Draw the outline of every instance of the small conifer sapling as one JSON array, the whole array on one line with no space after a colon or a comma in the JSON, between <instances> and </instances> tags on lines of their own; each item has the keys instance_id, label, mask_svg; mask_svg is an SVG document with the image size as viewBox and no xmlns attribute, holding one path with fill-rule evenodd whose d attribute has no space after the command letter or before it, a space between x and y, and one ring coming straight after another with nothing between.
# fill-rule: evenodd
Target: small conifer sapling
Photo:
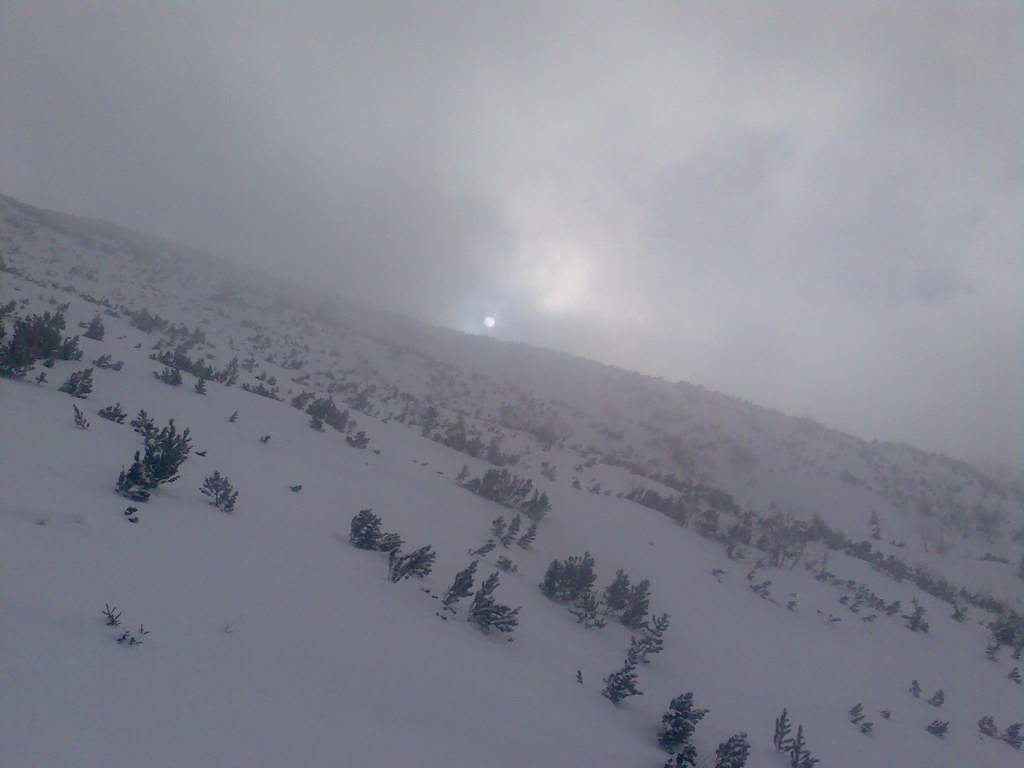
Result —
<instances>
[{"instance_id":1,"label":"small conifer sapling","mask_svg":"<svg viewBox=\"0 0 1024 768\"><path fill-rule=\"evenodd\" d=\"M388 560L389 580L394 583L413 576L421 578L429 574L436 556L432 549L431 545L427 545L407 554L400 554L398 549L390 551Z\"/></svg>"},{"instance_id":2,"label":"small conifer sapling","mask_svg":"<svg viewBox=\"0 0 1024 768\"><path fill-rule=\"evenodd\" d=\"M518 624L519 607L512 609L508 606L499 603L493 598L493 594L499 584L498 572L494 572L483 583L476 593L469 609L467 620L476 624L484 634L489 634L492 629L506 633L511 633Z\"/></svg>"},{"instance_id":3,"label":"small conifer sapling","mask_svg":"<svg viewBox=\"0 0 1024 768\"><path fill-rule=\"evenodd\" d=\"M709 710L694 707L692 691L672 699L669 710L662 715L662 724L659 734L659 745L669 753L683 756L686 762L681 764L696 765L696 749L692 742L692 737L697 725L704 717Z\"/></svg>"},{"instance_id":4,"label":"small conifer sapling","mask_svg":"<svg viewBox=\"0 0 1024 768\"><path fill-rule=\"evenodd\" d=\"M792 740L789 751L790 763L791 768L811 768L821 760L812 756L804 738L802 725L798 725L796 735Z\"/></svg>"},{"instance_id":5,"label":"small conifer sapling","mask_svg":"<svg viewBox=\"0 0 1024 768\"><path fill-rule=\"evenodd\" d=\"M386 532L381 534L377 544L376 549L386 554L391 552L400 550L405 541L396 533L390 532Z\"/></svg>"},{"instance_id":6,"label":"small conifer sapling","mask_svg":"<svg viewBox=\"0 0 1024 768\"><path fill-rule=\"evenodd\" d=\"M153 372L153 376L164 383L173 386L180 386L183 381L180 371L177 369L166 365L160 372Z\"/></svg>"},{"instance_id":7,"label":"small conifer sapling","mask_svg":"<svg viewBox=\"0 0 1024 768\"><path fill-rule=\"evenodd\" d=\"M136 418L129 422L135 432L143 436L144 440L156 436L158 433L153 419L149 417L145 410L140 410Z\"/></svg>"},{"instance_id":8,"label":"small conifer sapling","mask_svg":"<svg viewBox=\"0 0 1024 768\"><path fill-rule=\"evenodd\" d=\"M121 407L119 402L112 406L108 406L98 411L98 415L106 420L114 422L118 424L123 424L127 416Z\"/></svg>"},{"instance_id":9,"label":"small conifer sapling","mask_svg":"<svg viewBox=\"0 0 1024 768\"><path fill-rule=\"evenodd\" d=\"M495 549L497 545L494 539L489 539L478 549L469 551L469 554L475 557L483 557Z\"/></svg>"},{"instance_id":10,"label":"small conifer sapling","mask_svg":"<svg viewBox=\"0 0 1024 768\"><path fill-rule=\"evenodd\" d=\"M354 516L350 525L350 543L357 548L367 550L377 550L381 534L381 518L374 514L371 509L364 509Z\"/></svg>"},{"instance_id":11,"label":"small conifer sapling","mask_svg":"<svg viewBox=\"0 0 1024 768\"><path fill-rule=\"evenodd\" d=\"M550 599L560 602L571 602L582 596L592 588L596 577L594 571L595 564L594 559L589 552L585 552L583 556L572 556L563 561L556 560L551 563L542 582L539 586L542 593Z\"/></svg>"},{"instance_id":12,"label":"small conifer sapling","mask_svg":"<svg viewBox=\"0 0 1024 768\"><path fill-rule=\"evenodd\" d=\"M238 493L232 486L228 478L216 471L211 475L206 477L203 484L199 490L210 499L209 503L221 511L227 513L233 512L237 501Z\"/></svg>"},{"instance_id":13,"label":"small conifer sapling","mask_svg":"<svg viewBox=\"0 0 1024 768\"><path fill-rule=\"evenodd\" d=\"M76 427L83 430L88 430L90 425L82 412L77 406L73 405L74 416L73 416Z\"/></svg>"},{"instance_id":14,"label":"small conifer sapling","mask_svg":"<svg viewBox=\"0 0 1024 768\"><path fill-rule=\"evenodd\" d=\"M106 624L109 626L118 626L120 623L121 612L117 612L117 608L109 606L109 604L105 604L105 608L102 612L104 616L107 620Z\"/></svg>"},{"instance_id":15,"label":"small conifer sapling","mask_svg":"<svg viewBox=\"0 0 1024 768\"><path fill-rule=\"evenodd\" d=\"M86 338L98 341L103 341L105 333L104 325L101 316L97 313L90 322L87 329L83 335Z\"/></svg>"},{"instance_id":16,"label":"small conifer sapling","mask_svg":"<svg viewBox=\"0 0 1024 768\"><path fill-rule=\"evenodd\" d=\"M134 501L145 501L149 498L150 492L162 484L172 482L178 479L178 469L187 458L191 448L190 434L188 428L182 433L177 432L173 419L169 420L168 425L157 432L151 420L143 421L146 412L141 411L138 420L131 422L138 432L143 432L145 446L143 455L135 453L133 462L128 470L122 470L115 486L118 493Z\"/></svg>"},{"instance_id":17,"label":"small conifer sapling","mask_svg":"<svg viewBox=\"0 0 1024 768\"><path fill-rule=\"evenodd\" d=\"M603 679L604 687L600 694L616 705L625 698L636 695L643 695L637 686L636 661L632 656L627 656L623 666Z\"/></svg>"},{"instance_id":18,"label":"small conifer sapling","mask_svg":"<svg viewBox=\"0 0 1024 768\"><path fill-rule=\"evenodd\" d=\"M916 598L912 598L913 611L909 614L905 614L901 617L906 620L906 627L912 631L926 633L929 631L929 625L925 618L925 608L918 602Z\"/></svg>"},{"instance_id":19,"label":"small conifer sapling","mask_svg":"<svg viewBox=\"0 0 1024 768\"><path fill-rule=\"evenodd\" d=\"M716 751L716 757L715 768L744 768L749 757L750 745L745 732L740 732L719 745Z\"/></svg>"},{"instance_id":20,"label":"small conifer sapling","mask_svg":"<svg viewBox=\"0 0 1024 768\"><path fill-rule=\"evenodd\" d=\"M628 606L631 590L631 585L629 577L623 569L617 569L613 582L603 591L602 597L606 608L606 613L610 613L618 617L624 612Z\"/></svg>"},{"instance_id":21,"label":"small conifer sapling","mask_svg":"<svg viewBox=\"0 0 1024 768\"><path fill-rule=\"evenodd\" d=\"M585 627L589 629L594 628L603 628L606 624L604 617L599 615L599 604L593 592L589 591L576 599L573 605L568 608L569 612L577 617L577 623L581 623Z\"/></svg>"},{"instance_id":22,"label":"small conifer sapling","mask_svg":"<svg viewBox=\"0 0 1024 768\"><path fill-rule=\"evenodd\" d=\"M473 560L469 566L457 573L452 585L448 588L442 600L443 605L450 610L454 612L453 606L461 599L472 595L475 574L478 562L477 560Z\"/></svg>"},{"instance_id":23,"label":"small conifer sapling","mask_svg":"<svg viewBox=\"0 0 1024 768\"><path fill-rule=\"evenodd\" d=\"M926 728L927 731L933 735L940 738L944 737L948 731L950 722L946 721L933 720Z\"/></svg>"},{"instance_id":24,"label":"small conifer sapling","mask_svg":"<svg viewBox=\"0 0 1024 768\"><path fill-rule=\"evenodd\" d=\"M639 654L640 663L650 663L647 656L661 652L664 646L663 636L670 624L670 616L666 613L652 617L651 622L644 624L642 628L642 634L637 643Z\"/></svg>"},{"instance_id":25,"label":"small conifer sapling","mask_svg":"<svg viewBox=\"0 0 1024 768\"><path fill-rule=\"evenodd\" d=\"M989 715L990 716L983 716L978 722L979 732L986 736L997 738L999 737L999 733L993 717Z\"/></svg>"},{"instance_id":26,"label":"small conifer sapling","mask_svg":"<svg viewBox=\"0 0 1024 768\"><path fill-rule=\"evenodd\" d=\"M517 546L525 550L528 549L536 538L537 534L537 523L532 521L525 533L518 539Z\"/></svg>"},{"instance_id":27,"label":"small conifer sapling","mask_svg":"<svg viewBox=\"0 0 1024 768\"><path fill-rule=\"evenodd\" d=\"M93 378L93 368L87 368L73 373L61 386L58 390L77 398L85 398L92 392Z\"/></svg>"},{"instance_id":28,"label":"small conifer sapling","mask_svg":"<svg viewBox=\"0 0 1024 768\"><path fill-rule=\"evenodd\" d=\"M790 736L792 729L788 716L788 711L784 708L782 713L779 717L775 719L775 725L773 737L773 743L776 750L780 752L788 752L794 740Z\"/></svg>"},{"instance_id":29,"label":"small conifer sapling","mask_svg":"<svg viewBox=\"0 0 1024 768\"><path fill-rule=\"evenodd\" d=\"M1020 750L1024 745L1024 723L1016 722L1009 726L1000 738L1016 750Z\"/></svg>"},{"instance_id":30,"label":"small conifer sapling","mask_svg":"<svg viewBox=\"0 0 1024 768\"><path fill-rule=\"evenodd\" d=\"M519 533L521 525L521 519L520 515L516 515L508 525L504 532L499 536L499 541L503 547L508 548L515 540Z\"/></svg>"}]
</instances>

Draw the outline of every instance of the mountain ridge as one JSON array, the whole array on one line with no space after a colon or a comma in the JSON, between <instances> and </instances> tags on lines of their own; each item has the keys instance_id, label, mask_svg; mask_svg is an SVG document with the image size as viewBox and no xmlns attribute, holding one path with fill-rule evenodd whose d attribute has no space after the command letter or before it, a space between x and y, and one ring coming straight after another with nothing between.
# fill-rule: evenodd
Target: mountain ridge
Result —
<instances>
[{"instance_id":1,"label":"mountain ridge","mask_svg":"<svg viewBox=\"0 0 1024 768\"><path fill-rule=\"evenodd\" d=\"M697 730L696 743L708 766L716 745L743 728L752 736L751 768L784 765L770 745L771 723L785 705L805 725L812 750L840 768L872 761L904 766L1007 765L1018 756L1006 744L975 738L978 717L991 714L1004 727L1019 709L1020 689L1004 677L1013 662L985 660L986 625L1009 611L1020 591L1017 495L968 465L897 445L871 443L689 384L672 383L559 353L469 336L310 297L312 292L199 257L183 266L160 245L148 253L129 235L50 225L31 208L0 199L1 301L17 319L49 310L85 326L97 315L107 327L105 341L82 338L83 360L56 361L43 382L0 380L3 433L25 435L0 452L6 500L0 504L5 556L25 588L7 606L18 617L0 636L4 655L17 659L15 683L47 682L4 717L17 765L44 763L94 765L115 732L132 734L109 765L150 760L197 765L279 765L298 753L313 765L335 764L346 748L352 766L420 759L426 765L658 764L657 721L669 700L689 689L712 712ZM616 622L588 631L536 590L549 562L585 551L596 556L600 589L618 567L653 582L652 611L674 616L665 651L639 672L644 695L615 708L599 695L601 677L619 666L630 633ZM501 571L499 598L524 608L513 644L472 633L466 622L437 621L433 599L487 538L487 521L511 511L472 492L471 479L502 470L529 481L552 501L535 545L481 555L482 573ZM157 489L130 525L113 483L140 441L130 428L95 417L95 407L116 401L192 428L198 454L183 464L182 481ZM380 556L347 545L349 518L370 506L414 548L433 543L439 560L421 588L388 582ZM85 620L109 600L154 628L128 662ZM176 746L157 709L124 675L124 663L169 699L199 740ZM61 379L103 352L125 361L124 372L94 368L95 391L83 400L56 391ZM241 492L237 514L221 515L197 491L202 474L218 468ZM206 396L155 380L167 363L193 385L196 370L226 371L236 359L238 384L209 383ZM329 397L349 413L343 429L310 430L310 403ZM941 712L906 695L911 675L949 694ZM932 630L921 634L902 625L913 599L926 606ZM876 725L866 737L846 720L862 698ZM222 733L186 711L190 695L203 702L200 714L230 724ZM939 739L924 730L932 716L954 721L950 737ZM138 709L100 717L108 694ZM75 430L67 406L80 404L92 427ZM92 704L87 714L57 704L62 694ZM358 679L349 698L322 681ZM353 656L367 659L365 675L336 661ZM966 623L945 618L955 606L967 611ZM511 557L518 570L500 571L497 556ZM252 756L246 740L265 745L264 757ZM361 729L375 736L373 747L353 737ZM447 673L459 684L439 697ZM520 705L494 710L504 695ZM232 637L245 649L224 650Z\"/></svg>"}]
</instances>

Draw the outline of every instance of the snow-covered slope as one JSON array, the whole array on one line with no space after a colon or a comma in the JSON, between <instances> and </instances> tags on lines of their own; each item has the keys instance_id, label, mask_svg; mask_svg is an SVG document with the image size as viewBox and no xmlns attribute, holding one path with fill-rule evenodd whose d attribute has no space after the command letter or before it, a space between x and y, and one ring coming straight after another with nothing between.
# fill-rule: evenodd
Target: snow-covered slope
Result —
<instances>
[{"instance_id":1,"label":"snow-covered slope","mask_svg":"<svg viewBox=\"0 0 1024 768\"><path fill-rule=\"evenodd\" d=\"M1024 717L1024 689L1006 677L1016 663L1005 645L994 663L985 657L993 596L1011 605L1018 595L1020 495L965 465L904 446L872 444L685 384L663 382L552 352L426 327L254 275L118 227L42 211L0 197L0 306L15 301L3 325L47 311L64 313L70 335L100 312L105 338L79 340L83 359L41 364L20 380L0 379L0 547L4 565L0 766L380 766L660 766L668 756L658 746L659 719L673 698L688 691L709 712L694 733L702 765L713 765L716 746L740 730L749 734L751 768L790 765L772 746L773 723L785 706L823 766L1010 766L1023 754L978 732L978 718L991 714L1001 730ZM633 632L616 622L590 630L537 589L552 559L593 554L599 593L620 569L652 582L651 612L672 615L663 650L638 669L640 695L613 706L601 693L604 677L621 667ZM484 634L466 619L469 599L445 613L438 599L490 535L492 519L513 513L458 486L460 469L481 477L496 462L548 494L552 504L530 549L499 547L480 559L476 586L506 555L517 569L500 573L496 599L521 610L515 632ZM112 404L190 429L194 448L176 481L159 487L130 523L113 485L144 442L132 428L96 416ZM349 521L368 507L405 540L406 551L430 544L438 556L427 577L390 583L384 556L349 545ZM152 376L163 367L149 356L178 351L221 372L237 356L242 384L278 395L284 402L211 381L200 396L189 373L176 388ZM810 538L785 544L781 569L758 539L787 511L791 527L818 514L828 529L869 550ZM344 431L310 429L310 417L288 403L301 393L332 398L354 418ZM215 470L240 492L235 513L220 513L198 489ZM93 391L83 400L57 391L72 371L93 367ZM953 621L938 579L965 589L966 622ZM681 499L668 515L631 500L641 489ZM927 611L928 633L906 629L912 598ZM863 735L847 713L858 702L875 728ZM141 623L150 632L137 647L114 641ZM899 582L879 561L891 555L912 570ZM100 610L108 603L122 612L121 627L107 626ZM103 354L125 363L119 372L90 365ZM141 310L170 323L145 333ZM950 721L942 739L924 730L933 720ZM731 525L748 526L750 542L727 535ZM82 409L90 428L75 427L72 405ZM940 687L946 696L940 709L925 702ZM348 444L361 431L370 439L366 449ZM878 515L880 537L871 539L870 513ZM914 679L925 692L918 700L906 692Z\"/></svg>"}]
</instances>

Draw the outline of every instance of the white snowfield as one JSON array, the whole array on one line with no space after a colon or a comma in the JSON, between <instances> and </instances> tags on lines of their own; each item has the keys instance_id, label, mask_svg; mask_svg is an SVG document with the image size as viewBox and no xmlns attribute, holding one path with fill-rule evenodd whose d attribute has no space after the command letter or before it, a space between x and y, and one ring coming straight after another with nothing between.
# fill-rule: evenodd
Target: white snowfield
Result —
<instances>
[{"instance_id":1,"label":"white snowfield","mask_svg":"<svg viewBox=\"0 0 1024 768\"><path fill-rule=\"evenodd\" d=\"M1023 523L1012 490L985 491L966 467L904 448L870 444L685 385L671 385L573 358L342 308L333 317L317 298L107 225L41 214L0 196L0 306L14 299L18 318L66 307L67 336L109 305L103 342L81 338L82 359L37 366L22 380L0 379L0 759L2 768L241 768L418 766L422 768L658 768L670 757L657 745L661 717L674 697L689 691L708 713L694 731L701 766L714 766L716 746L742 730L752 743L748 768L786 768L791 761L772 746L774 722L785 706L822 768L997 768L1021 765L1024 752L978 732L978 719L991 714L1000 730L1024 718L1024 688L1006 677L1016 663L1005 646L994 663L985 657L992 614L968 604L966 622L955 622L950 605L851 556L813 544L794 568L753 567L764 553L747 547L743 559L729 559L722 545L624 497L636 483L668 496L672 489L600 459L628 455L664 475L689 469L751 510L790 509L807 520L812 508L856 541L869 538L868 515L877 509L883 534L879 548L970 588L1015 600L1024 584L1015 574L1022 549L1009 538ZM484 634L466 620L468 598L445 614L438 599L488 536L492 519L512 512L455 484L462 465L476 478L492 466L429 438L409 418L433 404L439 422L458 418L521 459L508 469L547 493L552 505L530 549L497 547L478 563L476 586L507 556L518 570L500 573L499 602L522 607L515 632ZM663 650L638 669L641 695L614 705L601 695L604 677L621 667L632 633L616 622L590 630L537 589L551 560L588 552L596 558L598 593L620 568L652 583L651 612L672 615ZM133 328L124 310L142 309L207 336L187 353L220 369L233 357L256 361L237 383L276 380L283 402L211 381L200 396L189 373L177 388L153 378L161 366L149 358L162 335ZM139 504L115 494L115 480L144 442L128 423L142 408L161 426L189 428L194 448L176 479ZM1004 517L996 536L967 535L880 496L870 468L877 457L897 466L890 478L927 477L917 484L966 508L986 504ZM390 583L385 556L348 543L350 520L368 507L405 540L405 552L430 543L438 556L429 576ZM325 396L334 381L337 406L376 383L367 412L350 411L371 444L359 450L331 427L320 433L288 401L305 390ZM910 632L901 617L839 603L845 591L813 577L824 568L910 610L913 597L926 608L929 633ZM491 417L505 402L547 413L566 434L549 447ZM228 477L240 496L233 514L218 511L198 489L215 470ZM674 470L663 447L644 446L645 420L683 438L688 457ZM57 391L72 371L93 367L93 391L83 400ZM847 713L859 702L874 728L863 735ZM123 425L96 415L116 402L129 414ZM90 362L104 354L125 362L121 371L99 369ZM119 627L108 626L101 612L107 604L121 613ZM941 739L925 730L934 719L950 723ZM91 426L76 428L71 406L79 406ZM140 646L115 641L126 630L143 639ZM770 601L750 589L769 579ZM946 695L941 708L926 702L940 687ZM542 461L558 467L555 481L543 476ZM139 509L135 525L123 513L129 504ZM907 693L913 679L921 684L920 700ZM727 446L745 438L744 454Z\"/></svg>"}]
</instances>

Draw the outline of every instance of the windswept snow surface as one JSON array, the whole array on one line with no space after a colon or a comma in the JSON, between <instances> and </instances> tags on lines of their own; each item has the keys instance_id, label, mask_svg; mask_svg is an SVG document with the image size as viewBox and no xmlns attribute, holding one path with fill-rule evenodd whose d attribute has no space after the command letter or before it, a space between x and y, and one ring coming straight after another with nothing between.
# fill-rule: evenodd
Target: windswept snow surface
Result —
<instances>
[{"instance_id":1,"label":"windswept snow surface","mask_svg":"<svg viewBox=\"0 0 1024 768\"><path fill-rule=\"evenodd\" d=\"M498 632L486 636L465 620L466 608L442 621L438 598L488 536L491 520L510 511L470 493L453 482L463 464L477 477L491 466L433 441L391 415L351 414L372 440L368 449L352 448L338 432L310 430L308 417L288 404L211 382L205 395L155 380L151 348L161 335L136 330L122 313L104 315L105 341L81 340L83 360L39 367L22 381L0 379L0 611L0 765L15 768L234 766L612 767L662 765L667 756L656 744L660 719L672 698L688 691L709 712L694 736L704 766L713 766L715 747L739 730L750 734L750 768L785 768L790 761L772 748L773 721L785 706L824 768L950 768L1020 766L1022 753L977 732L978 718L991 714L1001 729L1024 716L1024 689L1005 678L1014 663L1005 647L996 663L984 659L989 613L970 607L966 623L953 622L949 605L843 554L831 553L827 569L909 609L912 596L926 606L931 632L910 633L898 615L865 622L837 602L842 593L804 569L758 568L754 583L771 580L772 603L753 594L747 576L757 559L729 560L720 545L648 508L611 495L572 488L570 478L627 491L625 470L600 463L574 473L584 458L567 443L544 450L506 428L503 450L519 445L524 459L511 469L550 494L552 507L531 550L498 548L481 561L476 583L494 571L498 555L509 555L519 570L502 574L497 600L523 609L511 640ZM98 298L205 329L209 342L198 350L220 367L258 332L271 338L254 367L277 376L285 400L307 388L290 382L281 349L310 344L305 371L329 368L332 344L344 349L346 376L371 382L387 368L408 387L446 387L442 374L500 391L505 344L421 329L448 368L427 365L422 349L378 358L375 339L354 324L342 334L312 328L306 340L277 318L296 313L295 305L209 302L223 267L164 253L134 273L114 258L39 220L32 236L6 222L3 256L10 271L0 274L0 304L16 299L20 317L67 301L68 334L99 311ZM631 633L617 623L590 631L536 589L550 561L586 551L595 555L600 590L619 568L652 582L652 612L672 615L664 651L638 670L641 695L614 706L601 696L602 678L621 666ZM100 419L95 411L118 401L131 418L140 410L191 431L194 448L177 481L160 487L130 524L113 483L143 442L131 427ZM381 554L354 549L347 541L350 519L369 507L413 549L431 543L439 556L429 577L392 584ZM1009 596L1021 593L1014 564L979 563L973 555L934 562ZM57 392L62 381L103 353L126 363L121 371L94 369L94 391L84 400ZM235 513L220 513L198 489L216 469L240 491ZM614 398L589 376L597 364L558 358L595 390L580 393L579 409ZM788 438L769 415L751 443L769 445ZM846 713L860 701L875 728L861 735ZM114 638L142 624L150 631L140 646L119 645ZM882 508L886 539L911 518ZM757 494L766 487L770 452L759 452ZM107 603L122 611L122 627L107 627L101 611ZM521 370L523 387L542 387L543 369ZM951 722L945 739L924 730L933 719ZM454 391L470 414L487 399ZM903 557L935 560L909 538ZM540 476L542 459L559 465L557 481ZM74 427L73 403L89 418L89 430ZM1019 557L1019 548L1005 542L984 547ZM947 695L941 709L925 703L938 687ZM788 493L828 495L811 482ZM638 429L625 411L614 417L627 431ZM578 435L593 434L589 418L574 423ZM835 502L854 509L857 488ZM918 679L925 695L915 700L906 691ZM605 369L609 381L634 375Z\"/></svg>"}]
</instances>

